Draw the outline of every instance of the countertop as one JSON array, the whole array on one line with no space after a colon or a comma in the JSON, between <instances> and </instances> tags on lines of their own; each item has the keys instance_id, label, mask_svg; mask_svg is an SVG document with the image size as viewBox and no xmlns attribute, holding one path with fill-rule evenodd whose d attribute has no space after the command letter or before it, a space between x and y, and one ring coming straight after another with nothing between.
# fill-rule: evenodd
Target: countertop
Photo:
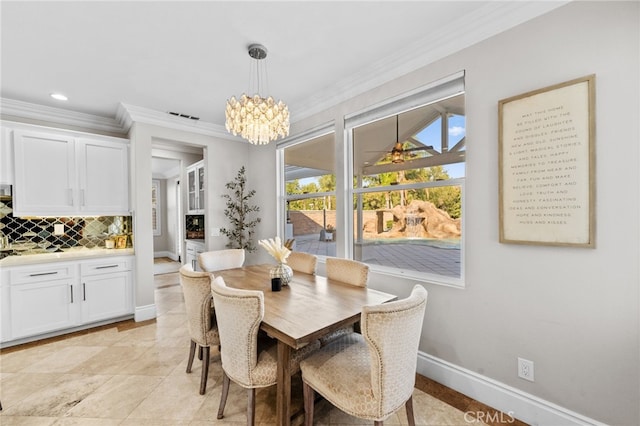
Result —
<instances>
[{"instance_id":1,"label":"countertop","mask_svg":"<svg viewBox=\"0 0 640 426\"><path fill-rule=\"evenodd\" d=\"M105 257L129 255L134 255L134 248L120 249L90 248L73 248L61 253L48 253L12 256L8 256L0 260L0 267L14 266L47 263L80 259Z\"/></svg>"},{"instance_id":2,"label":"countertop","mask_svg":"<svg viewBox=\"0 0 640 426\"><path fill-rule=\"evenodd\" d=\"M185 239L185 242L189 242L193 243L202 244L204 245L205 243L205 239Z\"/></svg>"}]
</instances>

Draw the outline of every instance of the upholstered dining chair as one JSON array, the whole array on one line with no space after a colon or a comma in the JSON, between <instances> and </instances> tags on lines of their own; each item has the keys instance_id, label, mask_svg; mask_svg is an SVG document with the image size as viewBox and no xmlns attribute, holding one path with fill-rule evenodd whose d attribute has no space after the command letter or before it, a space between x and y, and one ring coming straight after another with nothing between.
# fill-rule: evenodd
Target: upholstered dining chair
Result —
<instances>
[{"instance_id":1,"label":"upholstered dining chair","mask_svg":"<svg viewBox=\"0 0 640 426\"><path fill-rule=\"evenodd\" d=\"M206 272L194 271L189 263L179 269L180 282L184 296L188 328L191 341L186 373L191 373L196 347L199 349L199 356L202 360L202 368L200 390L201 395L205 393L210 359L210 347L216 344L219 348L220 342L215 315L211 306L212 297L211 292L211 274Z\"/></svg>"},{"instance_id":2,"label":"upholstered dining chair","mask_svg":"<svg viewBox=\"0 0 640 426\"><path fill-rule=\"evenodd\" d=\"M369 268L367 264L354 260L332 257L326 257L326 272L327 278L345 283L351 285L361 287L367 287ZM354 325L349 325L320 338L321 345L324 345L335 339L355 331Z\"/></svg>"},{"instance_id":3,"label":"upholstered dining chair","mask_svg":"<svg viewBox=\"0 0 640 426\"><path fill-rule=\"evenodd\" d=\"M210 272L227 269L242 267L245 260L245 249L224 249L222 250L216 250L204 252L198 255L198 264L203 271Z\"/></svg>"},{"instance_id":4,"label":"upholstered dining chair","mask_svg":"<svg viewBox=\"0 0 640 426\"><path fill-rule=\"evenodd\" d=\"M373 420L376 426L382 426L384 420L405 405L409 425L415 425L412 398L415 382L418 348L427 300L427 290L416 284L408 298L379 305L364 307L361 316L362 334L352 333L344 336L323 347L299 363L302 373L305 416L305 426L313 425L313 416L315 392L321 395L333 405L348 414L362 419Z\"/></svg>"},{"instance_id":5,"label":"upholstered dining chair","mask_svg":"<svg viewBox=\"0 0 640 426\"><path fill-rule=\"evenodd\" d=\"M332 257L326 257L326 274L329 279L340 281L354 286L367 287L369 268L367 264L354 260Z\"/></svg>"},{"instance_id":6,"label":"upholstered dining chair","mask_svg":"<svg viewBox=\"0 0 640 426\"><path fill-rule=\"evenodd\" d=\"M316 271L317 261L317 257L313 254L302 252L292 251L287 258L287 264L295 271L315 275Z\"/></svg>"},{"instance_id":7,"label":"upholstered dining chair","mask_svg":"<svg viewBox=\"0 0 640 426\"><path fill-rule=\"evenodd\" d=\"M216 277L211 284L211 292L213 297L221 340L221 352L223 375L223 386L217 418L222 420L231 381L248 390L247 413L247 425L255 425L255 389L275 385L277 381L277 345L275 340L258 333L264 314L264 296L262 291L235 289L226 286L222 277ZM294 373L299 371L299 361L320 347L317 341L291 353L291 366Z\"/></svg>"}]
</instances>

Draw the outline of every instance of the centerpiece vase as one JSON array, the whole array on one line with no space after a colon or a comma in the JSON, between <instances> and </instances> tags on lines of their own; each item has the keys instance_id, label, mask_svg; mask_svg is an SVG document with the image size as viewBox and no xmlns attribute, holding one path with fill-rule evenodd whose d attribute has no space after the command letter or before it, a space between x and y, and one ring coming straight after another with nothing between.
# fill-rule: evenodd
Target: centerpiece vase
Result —
<instances>
[{"instance_id":1,"label":"centerpiece vase","mask_svg":"<svg viewBox=\"0 0 640 426\"><path fill-rule=\"evenodd\" d=\"M284 263L280 262L275 266L270 269L270 278L280 278L282 286L287 286L290 282L293 276L293 271L291 267Z\"/></svg>"}]
</instances>

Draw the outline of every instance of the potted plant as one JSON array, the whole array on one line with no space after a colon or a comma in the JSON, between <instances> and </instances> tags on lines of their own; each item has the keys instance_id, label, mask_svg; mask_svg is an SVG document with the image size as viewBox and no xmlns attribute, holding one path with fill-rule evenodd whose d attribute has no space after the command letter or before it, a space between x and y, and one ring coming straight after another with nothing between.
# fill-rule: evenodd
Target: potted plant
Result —
<instances>
[{"instance_id":1,"label":"potted plant","mask_svg":"<svg viewBox=\"0 0 640 426\"><path fill-rule=\"evenodd\" d=\"M256 250L253 239L255 226L261 221L261 217L249 218L250 213L261 211L258 205L250 205L250 200L255 194L256 190L247 190L246 185L245 167L242 166L234 180L227 183L226 188L231 190L231 194L223 194L222 197L226 199L226 208L224 211L225 216L230 220L231 224L229 228L221 228L220 232L229 238L226 248L241 248L251 252Z\"/></svg>"},{"instance_id":2,"label":"potted plant","mask_svg":"<svg viewBox=\"0 0 640 426\"><path fill-rule=\"evenodd\" d=\"M335 228L333 225L329 224L328 224L325 229L325 241L334 241L335 237L334 236L335 232Z\"/></svg>"}]
</instances>

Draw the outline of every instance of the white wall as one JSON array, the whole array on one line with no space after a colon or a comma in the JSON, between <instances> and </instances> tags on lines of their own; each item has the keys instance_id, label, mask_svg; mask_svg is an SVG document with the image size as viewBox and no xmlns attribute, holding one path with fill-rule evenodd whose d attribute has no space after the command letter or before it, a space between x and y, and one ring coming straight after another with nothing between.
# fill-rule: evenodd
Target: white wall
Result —
<instances>
[{"instance_id":1,"label":"white wall","mask_svg":"<svg viewBox=\"0 0 640 426\"><path fill-rule=\"evenodd\" d=\"M430 295L420 346L424 353L591 419L615 425L640 425L639 264L639 96L639 2L575 2L507 32L480 43L315 116L295 124L292 135L332 119L341 124L344 115L464 69L466 73L467 167L465 211L466 289L424 284ZM596 73L596 214L597 222L596 249L499 244L498 239L498 100L587 75ZM369 285L405 297L416 283L373 273ZM517 378L516 357L523 357L535 362L535 383ZM260 180L258 190L262 197L275 199L274 184ZM342 132L337 130L336 153L340 162L344 148Z\"/></svg>"}]
</instances>

